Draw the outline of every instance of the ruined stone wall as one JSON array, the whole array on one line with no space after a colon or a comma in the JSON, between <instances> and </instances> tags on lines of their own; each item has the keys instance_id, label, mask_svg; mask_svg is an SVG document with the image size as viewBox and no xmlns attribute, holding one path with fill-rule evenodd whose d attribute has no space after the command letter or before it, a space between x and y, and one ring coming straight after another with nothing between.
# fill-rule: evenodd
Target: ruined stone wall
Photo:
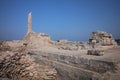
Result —
<instances>
[{"instance_id":1,"label":"ruined stone wall","mask_svg":"<svg viewBox=\"0 0 120 80\"><path fill-rule=\"evenodd\" d=\"M92 32L91 36L90 34L89 42L92 44L98 44L104 46L116 45L116 43L112 35L106 32L102 31L95 31L97 32Z\"/></svg>"},{"instance_id":2,"label":"ruined stone wall","mask_svg":"<svg viewBox=\"0 0 120 80\"><path fill-rule=\"evenodd\" d=\"M118 70L117 67L118 63L117 63L110 61L97 60L95 59L84 58L80 56L75 56L69 55L71 56L56 54L49 53L39 52L32 52L29 54L37 55L35 59L38 59L36 60L44 63L45 63L45 64L53 66L57 70L59 75L62 80L109 80L109 78L105 78L109 76L113 78L115 77L118 79L119 77L118 73L115 72ZM113 75L115 74L116 76ZM109 75L107 75L108 73ZM115 79L111 79L113 80ZM110 74L109 73L110 71ZM105 75L107 76L104 76Z\"/></svg>"},{"instance_id":3,"label":"ruined stone wall","mask_svg":"<svg viewBox=\"0 0 120 80\"><path fill-rule=\"evenodd\" d=\"M57 54L47 53L40 53L42 52L38 53L40 56L48 58L56 61L56 60L63 63L68 64L70 64L74 66L79 67L86 69L95 71L96 72L101 72L99 73L104 72L112 70L115 70L115 66L114 62L110 62L97 60L91 59L83 58L79 56L73 56L71 55L69 56Z\"/></svg>"},{"instance_id":4,"label":"ruined stone wall","mask_svg":"<svg viewBox=\"0 0 120 80\"><path fill-rule=\"evenodd\" d=\"M50 37L50 36L46 34L36 33L32 33L34 32L27 34L26 34L24 38L24 40L29 46L33 46L35 48L36 47L45 46L49 46L51 42Z\"/></svg>"}]
</instances>

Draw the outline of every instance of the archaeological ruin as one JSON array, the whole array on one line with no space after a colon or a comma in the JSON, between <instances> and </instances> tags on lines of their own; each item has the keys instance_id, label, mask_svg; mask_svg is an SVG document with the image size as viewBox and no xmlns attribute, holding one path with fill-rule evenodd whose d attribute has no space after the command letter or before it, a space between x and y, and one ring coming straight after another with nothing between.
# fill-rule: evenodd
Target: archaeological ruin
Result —
<instances>
[{"instance_id":1,"label":"archaeological ruin","mask_svg":"<svg viewBox=\"0 0 120 80\"><path fill-rule=\"evenodd\" d=\"M0 44L0 80L119 80L120 78L120 47L115 40L111 34L104 31L95 31L91 34L88 42L74 42L66 40L64 40L52 41L49 35L44 33L37 33L32 30L32 13L28 13L28 31L24 37L23 40L5 41L1 41Z\"/></svg>"}]
</instances>

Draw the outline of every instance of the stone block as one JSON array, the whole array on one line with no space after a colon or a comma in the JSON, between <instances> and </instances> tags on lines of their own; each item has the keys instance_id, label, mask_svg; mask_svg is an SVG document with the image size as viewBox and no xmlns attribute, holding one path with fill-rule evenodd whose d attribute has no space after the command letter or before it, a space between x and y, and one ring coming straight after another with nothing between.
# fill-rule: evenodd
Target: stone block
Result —
<instances>
[{"instance_id":1,"label":"stone block","mask_svg":"<svg viewBox=\"0 0 120 80\"><path fill-rule=\"evenodd\" d=\"M92 55L99 56L103 56L104 52L103 50L88 50L87 55Z\"/></svg>"}]
</instances>

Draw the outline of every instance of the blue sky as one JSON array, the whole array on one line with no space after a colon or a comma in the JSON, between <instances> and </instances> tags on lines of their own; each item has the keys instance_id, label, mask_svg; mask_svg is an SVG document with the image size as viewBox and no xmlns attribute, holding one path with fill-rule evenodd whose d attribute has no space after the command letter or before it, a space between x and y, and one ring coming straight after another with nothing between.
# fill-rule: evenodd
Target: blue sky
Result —
<instances>
[{"instance_id":1,"label":"blue sky","mask_svg":"<svg viewBox=\"0 0 120 80\"><path fill-rule=\"evenodd\" d=\"M32 23L33 29L33 31L38 32L45 33L50 35L52 40L66 39L72 41L87 41L92 31L100 30L108 32L112 34L114 38L120 38L120 0L0 0L0 40L22 40L27 31L27 17L29 12L32 12L32 19L33 25Z\"/></svg>"}]
</instances>

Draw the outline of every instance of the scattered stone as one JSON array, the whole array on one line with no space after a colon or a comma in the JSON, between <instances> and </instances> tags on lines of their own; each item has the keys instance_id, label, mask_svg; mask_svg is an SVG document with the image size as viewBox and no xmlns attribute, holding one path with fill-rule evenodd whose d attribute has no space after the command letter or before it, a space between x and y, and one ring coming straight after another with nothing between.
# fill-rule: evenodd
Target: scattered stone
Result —
<instances>
[{"instance_id":1,"label":"scattered stone","mask_svg":"<svg viewBox=\"0 0 120 80\"><path fill-rule=\"evenodd\" d=\"M42 79L46 80L46 79L43 78L47 78L47 80L52 80L56 80L58 78L56 77L57 73L56 70L52 68L48 67L45 65L40 65L34 62L34 61L30 56L25 53L19 53L15 52L17 53L10 51L0 51L0 78L6 78L14 80L44 80ZM48 71L45 70L47 69Z\"/></svg>"},{"instance_id":2,"label":"scattered stone","mask_svg":"<svg viewBox=\"0 0 120 80\"><path fill-rule=\"evenodd\" d=\"M103 50L88 50L87 55L92 55L99 56L103 56L104 52Z\"/></svg>"},{"instance_id":3,"label":"scattered stone","mask_svg":"<svg viewBox=\"0 0 120 80\"><path fill-rule=\"evenodd\" d=\"M90 47L88 43L86 42L74 42L66 40L58 40L55 44L58 49L63 50L77 51L80 50L89 49Z\"/></svg>"},{"instance_id":4,"label":"scattered stone","mask_svg":"<svg viewBox=\"0 0 120 80\"><path fill-rule=\"evenodd\" d=\"M69 41L65 40L58 40L58 42L56 42L56 47L57 45L58 49L63 50L67 50L74 51L75 49L75 51L79 49L79 46L74 42Z\"/></svg>"}]
</instances>

